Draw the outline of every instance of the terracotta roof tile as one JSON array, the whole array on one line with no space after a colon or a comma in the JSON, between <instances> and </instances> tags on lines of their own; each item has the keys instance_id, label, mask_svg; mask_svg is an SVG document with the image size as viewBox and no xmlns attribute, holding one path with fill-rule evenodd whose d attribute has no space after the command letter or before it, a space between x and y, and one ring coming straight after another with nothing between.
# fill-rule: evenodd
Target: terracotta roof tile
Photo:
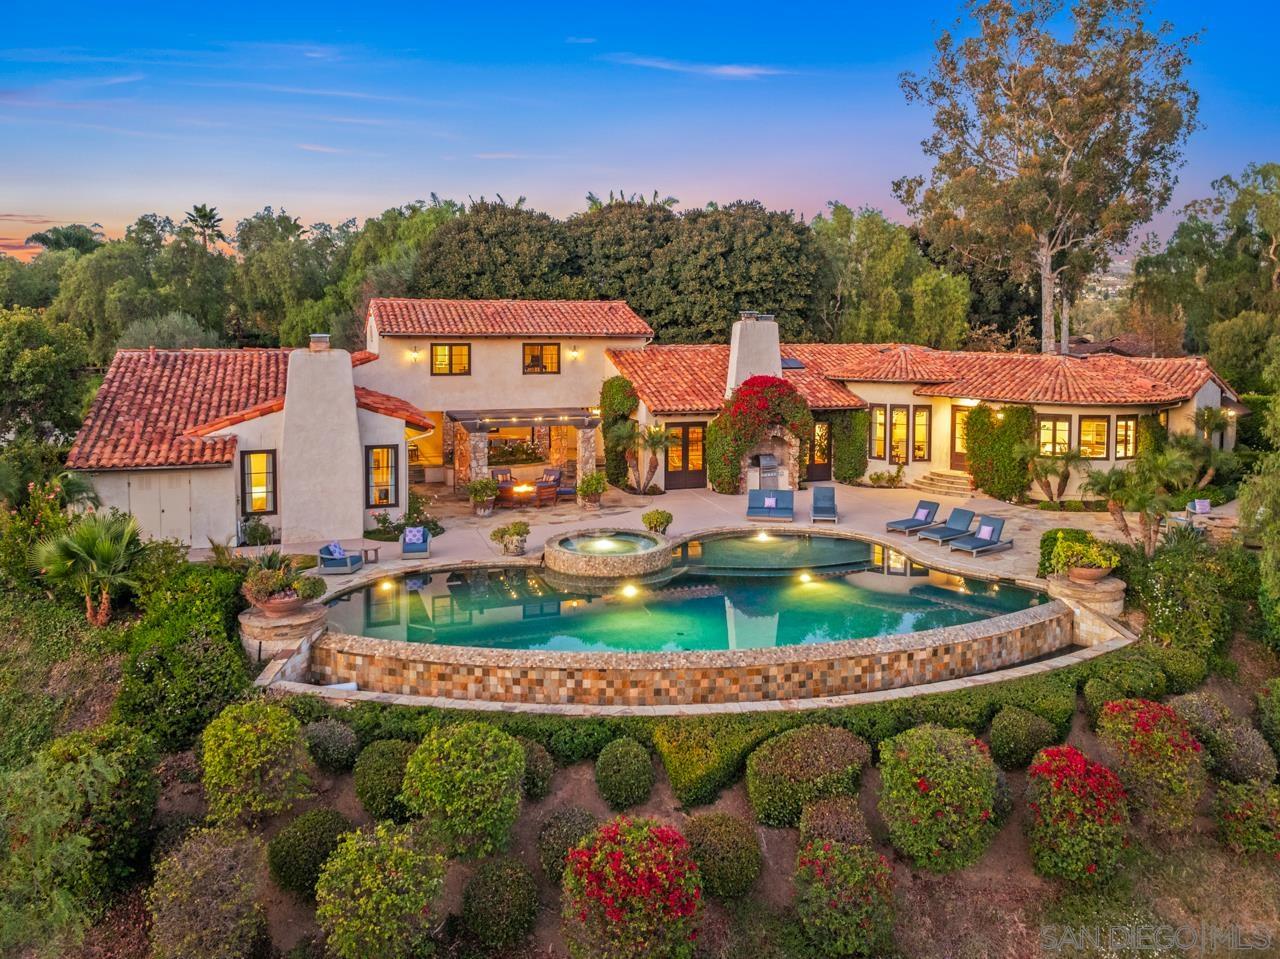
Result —
<instances>
[{"instance_id":1,"label":"terracotta roof tile","mask_svg":"<svg viewBox=\"0 0 1280 959\"><path fill-rule=\"evenodd\" d=\"M1188 397L1193 395L1210 380L1214 381L1233 399L1238 400L1238 395L1210 366L1202 357L1184 356L1155 358L1145 357L1132 357L1128 360L1148 375L1168 383Z\"/></svg>"},{"instance_id":2,"label":"terracotta roof tile","mask_svg":"<svg viewBox=\"0 0 1280 959\"><path fill-rule=\"evenodd\" d=\"M418 409L407 401L395 396L357 385L354 390L357 405L364 409L402 420L411 425L428 430L434 429L435 424Z\"/></svg>"},{"instance_id":3,"label":"terracotta roof tile","mask_svg":"<svg viewBox=\"0 0 1280 959\"><path fill-rule=\"evenodd\" d=\"M950 358L955 377L944 383L921 386L913 392L923 396L965 397L1000 402L1076 405L1132 405L1172 403L1186 399L1190 394L1175 384L1148 374L1130 358L1107 354L1079 357L1054 354L957 353Z\"/></svg>"},{"instance_id":4,"label":"terracotta roof tile","mask_svg":"<svg viewBox=\"0 0 1280 959\"><path fill-rule=\"evenodd\" d=\"M351 353L352 366L355 367L361 366L374 361L378 359L379 354L366 350L360 350Z\"/></svg>"},{"instance_id":5,"label":"terracotta roof tile","mask_svg":"<svg viewBox=\"0 0 1280 959\"><path fill-rule=\"evenodd\" d=\"M382 336L505 336L652 337L654 330L623 301L485 300L374 298L369 304L367 316Z\"/></svg>"},{"instance_id":6,"label":"terracotta roof tile","mask_svg":"<svg viewBox=\"0 0 1280 959\"><path fill-rule=\"evenodd\" d=\"M861 382L940 383L953 379L955 374L952 354L923 346L904 344L883 344L871 348L862 356L830 372L832 379Z\"/></svg>"}]
</instances>

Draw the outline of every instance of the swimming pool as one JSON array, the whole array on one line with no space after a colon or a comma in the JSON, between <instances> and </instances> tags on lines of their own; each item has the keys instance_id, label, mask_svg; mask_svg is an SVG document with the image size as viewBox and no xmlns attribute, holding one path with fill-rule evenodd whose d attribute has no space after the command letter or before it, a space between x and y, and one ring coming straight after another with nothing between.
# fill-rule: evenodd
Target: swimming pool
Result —
<instances>
[{"instance_id":1,"label":"swimming pool","mask_svg":"<svg viewBox=\"0 0 1280 959\"><path fill-rule=\"evenodd\" d=\"M959 577L915 564L896 551L879 545L832 537L750 533L691 541L676 548L673 576L659 583L620 582L604 593L553 587L536 567L467 568L386 578L335 598L330 604L329 626L334 632L380 639L488 649L552 651L660 653L774 648L901 634L974 622L1032 607L1044 601L1042 594L1013 585Z\"/></svg>"}]
</instances>

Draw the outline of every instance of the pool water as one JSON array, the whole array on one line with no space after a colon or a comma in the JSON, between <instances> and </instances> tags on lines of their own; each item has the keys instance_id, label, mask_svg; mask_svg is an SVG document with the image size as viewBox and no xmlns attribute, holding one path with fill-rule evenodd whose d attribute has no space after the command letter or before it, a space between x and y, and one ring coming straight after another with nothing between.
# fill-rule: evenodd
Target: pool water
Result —
<instances>
[{"instance_id":1,"label":"pool water","mask_svg":"<svg viewBox=\"0 0 1280 959\"><path fill-rule=\"evenodd\" d=\"M582 536L565 536L559 542L560 547L573 552L603 555L618 555L635 553L654 549L659 544L655 538L638 533L619 531L603 535L599 534Z\"/></svg>"},{"instance_id":2,"label":"pool water","mask_svg":"<svg viewBox=\"0 0 1280 959\"><path fill-rule=\"evenodd\" d=\"M1041 594L1007 584L966 579L920 567L893 550L853 541L801 536L808 545L788 542L780 545L807 553L810 563L780 569L743 542L711 540L678 551L676 576L658 586L621 582L603 596L559 590L546 582L535 567L467 569L390 578L332 600L329 621L335 631L384 639L499 649L604 652L662 652L769 648L905 633L972 622L1030 607L1043 601ZM733 560L728 568L714 565L722 560Z\"/></svg>"}]
</instances>

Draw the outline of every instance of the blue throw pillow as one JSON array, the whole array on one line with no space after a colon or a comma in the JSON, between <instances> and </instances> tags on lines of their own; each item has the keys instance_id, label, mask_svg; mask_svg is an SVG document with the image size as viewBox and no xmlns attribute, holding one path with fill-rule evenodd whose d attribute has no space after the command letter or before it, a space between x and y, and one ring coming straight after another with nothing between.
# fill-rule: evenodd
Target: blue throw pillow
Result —
<instances>
[{"instance_id":1,"label":"blue throw pillow","mask_svg":"<svg viewBox=\"0 0 1280 959\"><path fill-rule=\"evenodd\" d=\"M342 545L338 541L334 541L328 544L327 548L332 558L339 559L345 558L347 554Z\"/></svg>"}]
</instances>

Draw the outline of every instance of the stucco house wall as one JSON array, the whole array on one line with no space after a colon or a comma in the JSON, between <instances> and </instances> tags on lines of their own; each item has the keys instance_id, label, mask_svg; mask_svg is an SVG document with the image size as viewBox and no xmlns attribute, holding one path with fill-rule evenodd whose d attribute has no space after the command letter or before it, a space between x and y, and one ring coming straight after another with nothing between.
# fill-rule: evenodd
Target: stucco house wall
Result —
<instances>
[{"instance_id":1,"label":"stucco house wall","mask_svg":"<svg viewBox=\"0 0 1280 959\"><path fill-rule=\"evenodd\" d=\"M197 546L233 541L237 530L237 503L233 469L223 466L185 469L155 469L102 471L89 474L105 508L114 508L133 514L137 519L145 538L176 539Z\"/></svg>"}]
</instances>

